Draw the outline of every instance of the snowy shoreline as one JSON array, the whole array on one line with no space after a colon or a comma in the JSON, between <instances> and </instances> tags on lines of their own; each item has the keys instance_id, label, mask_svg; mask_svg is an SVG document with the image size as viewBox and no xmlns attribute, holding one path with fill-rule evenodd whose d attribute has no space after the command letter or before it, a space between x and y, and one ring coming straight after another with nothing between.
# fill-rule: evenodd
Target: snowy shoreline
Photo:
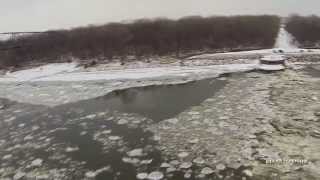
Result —
<instances>
[{"instance_id":1,"label":"snowy shoreline","mask_svg":"<svg viewBox=\"0 0 320 180\"><path fill-rule=\"evenodd\" d=\"M181 84L208 78L216 78L225 73L244 72L250 71L255 69L257 65L256 63L252 64L219 65L208 67L185 67L181 70L182 67L166 68L161 68L162 72L154 73L155 68L150 68L134 70L126 70L126 72L119 70L108 72L80 72L56 74L55 75L26 81L15 81L14 79L10 81L0 81L0 97L20 102L34 104L50 106L55 106L87 99L90 99L105 95L115 90L126 89L136 87L141 87L157 85Z\"/></svg>"},{"instance_id":2,"label":"snowy shoreline","mask_svg":"<svg viewBox=\"0 0 320 180\"><path fill-rule=\"evenodd\" d=\"M248 64L230 64L222 65L200 66L176 66L166 67L146 68L124 69L115 70L93 71L86 71L82 69L77 68L72 64L65 64L67 63L53 65L53 64L40 67L33 69L26 70L10 73L0 78L0 82L22 82L61 81L67 82L84 81L97 81L102 80L106 81L125 80L140 80L153 78L154 79L166 77L188 77L190 76L210 74L213 72L217 74L228 72L236 72L241 71L252 70L256 68L259 62L255 61L255 62ZM48 67L52 68L52 70L48 70Z\"/></svg>"}]
</instances>

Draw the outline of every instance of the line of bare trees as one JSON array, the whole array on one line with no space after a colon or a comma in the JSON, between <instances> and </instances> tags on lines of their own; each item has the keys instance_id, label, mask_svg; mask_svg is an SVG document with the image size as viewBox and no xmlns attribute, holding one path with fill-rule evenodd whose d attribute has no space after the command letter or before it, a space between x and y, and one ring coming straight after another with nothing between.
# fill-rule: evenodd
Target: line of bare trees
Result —
<instances>
[{"instance_id":1,"label":"line of bare trees","mask_svg":"<svg viewBox=\"0 0 320 180\"><path fill-rule=\"evenodd\" d=\"M309 16L305 16L293 15L288 18L286 25L286 30L294 36L299 43L301 47L308 48L320 48L320 17L315 15Z\"/></svg>"},{"instance_id":2,"label":"line of bare trees","mask_svg":"<svg viewBox=\"0 0 320 180\"><path fill-rule=\"evenodd\" d=\"M70 30L62 30L24 36L11 41L2 42L2 46L13 47L18 47L16 48L4 51L0 51L0 61L6 65L15 65L31 61L41 61L50 62L60 60L66 61L70 57L75 57L81 59L107 59L120 58L124 60L129 56L139 57L173 55L178 57L186 53L194 51L207 51L227 48L228 50L238 48L265 48L272 47L279 30L280 18L276 16L263 15L265 16L233 16L227 17L217 16L204 18L199 16L185 17L178 20L172 20L163 18L155 19L144 19L135 21L131 23L112 23L100 26L93 26L77 28Z\"/></svg>"}]
</instances>

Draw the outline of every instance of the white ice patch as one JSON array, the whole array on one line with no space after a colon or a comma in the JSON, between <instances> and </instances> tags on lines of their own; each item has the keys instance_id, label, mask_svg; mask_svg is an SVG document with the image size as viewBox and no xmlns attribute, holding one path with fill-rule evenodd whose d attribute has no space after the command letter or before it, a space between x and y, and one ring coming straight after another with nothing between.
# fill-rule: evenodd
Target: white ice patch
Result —
<instances>
[{"instance_id":1,"label":"white ice patch","mask_svg":"<svg viewBox=\"0 0 320 180\"><path fill-rule=\"evenodd\" d=\"M54 64L50 64L34 68L30 69L13 72L8 72L6 75L6 77L10 79L14 79L16 81L30 81L35 80L39 78L42 78L54 75L61 73L72 72L78 69L77 66L79 65L76 63L52 63Z\"/></svg>"},{"instance_id":2,"label":"white ice patch","mask_svg":"<svg viewBox=\"0 0 320 180\"><path fill-rule=\"evenodd\" d=\"M260 70L271 71L276 71L283 70L286 68L282 65L260 65L259 68Z\"/></svg>"},{"instance_id":3,"label":"white ice patch","mask_svg":"<svg viewBox=\"0 0 320 180\"><path fill-rule=\"evenodd\" d=\"M275 62L284 60L284 56L282 55L267 55L269 56L264 56L261 60L272 62Z\"/></svg>"},{"instance_id":4,"label":"white ice patch","mask_svg":"<svg viewBox=\"0 0 320 180\"><path fill-rule=\"evenodd\" d=\"M134 150L127 152L128 156L132 157L136 157L143 156L143 149L134 149Z\"/></svg>"},{"instance_id":5,"label":"white ice patch","mask_svg":"<svg viewBox=\"0 0 320 180\"><path fill-rule=\"evenodd\" d=\"M147 179L148 175L147 173L141 173L137 174L136 178L140 180L145 179Z\"/></svg>"},{"instance_id":6,"label":"white ice patch","mask_svg":"<svg viewBox=\"0 0 320 180\"><path fill-rule=\"evenodd\" d=\"M40 167L42 165L43 161L42 159L36 159L31 162L31 167Z\"/></svg>"},{"instance_id":7,"label":"white ice patch","mask_svg":"<svg viewBox=\"0 0 320 180\"><path fill-rule=\"evenodd\" d=\"M163 178L164 178L164 177L163 173L158 171L153 171L155 172L151 172L148 176L147 178L150 180L159 180Z\"/></svg>"},{"instance_id":8,"label":"white ice patch","mask_svg":"<svg viewBox=\"0 0 320 180\"><path fill-rule=\"evenodd\" d=\"M153 78L152 79L171 77L193 77L204 76L210 74L216 74L216 76L223 73L246 71L254 69L259 62L254 62L251 64L229 64L223 65L201 66L192 66L188 67L174 66L167 67L149 68L128 69L114 70L103 71L83 72L85 71L71 72L76 70L76 65L72 63L59 66L60 65L55 64L43 66L43 69L38 68L10 73L3 77L0 77L0 81L4 82L39 81L63 81L67 82L74 81L83 81L106 80L133 80L140 79L140 80Z\"/></svg>"},{"instance_id":9,"label":"white ice patch","mask_svg":"<svg viewBox=\"0 0 320 180\"><path fill-rule=\"evenodd\" d=\"M206 167L201 170L201 174L208 175L212 174L213 173L215 172L211 169L212 168Z\"/></svg>"}]
</instances>

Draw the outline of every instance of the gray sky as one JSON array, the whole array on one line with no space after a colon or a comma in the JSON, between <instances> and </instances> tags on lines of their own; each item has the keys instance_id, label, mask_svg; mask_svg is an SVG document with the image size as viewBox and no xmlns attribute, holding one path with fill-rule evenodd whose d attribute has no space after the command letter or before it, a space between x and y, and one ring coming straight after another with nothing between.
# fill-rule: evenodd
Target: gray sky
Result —
<instances>
[{"instance_id":1,"label":"gray sky","mask_svg":"<svg viewBox=\"0 0 320 180\"><path fill-rule=\"evenodd\" d=\"M80 26L84 26L90 24L100 24L112 21L130 20L140 18L164 17L177 18L189 15L204 15L202 16L217 15L244 14L276 14L284 16L294 13L304 14L316 14L320 15L320 0L0 0L0 32L9 31L30 31L66 28Z\"/></svg>"}]
</instances>

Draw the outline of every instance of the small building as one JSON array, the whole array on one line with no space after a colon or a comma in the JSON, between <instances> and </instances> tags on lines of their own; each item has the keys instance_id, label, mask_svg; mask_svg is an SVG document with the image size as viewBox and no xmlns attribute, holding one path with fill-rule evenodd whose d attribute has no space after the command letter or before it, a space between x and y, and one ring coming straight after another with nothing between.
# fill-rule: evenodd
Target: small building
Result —
<instances>
[{"instance_id":1,"label":"small building","mask_svg":"<svg viewBox=\"0 0 320 180\"><path fill-rule=\"evenodd\" d=\"M260 59L259 70L268 71L277 71L284 70L285 68L285 59L283 55L267 55L269 56L264 56L264 57Z\"/></svg>"}]
</instances>

